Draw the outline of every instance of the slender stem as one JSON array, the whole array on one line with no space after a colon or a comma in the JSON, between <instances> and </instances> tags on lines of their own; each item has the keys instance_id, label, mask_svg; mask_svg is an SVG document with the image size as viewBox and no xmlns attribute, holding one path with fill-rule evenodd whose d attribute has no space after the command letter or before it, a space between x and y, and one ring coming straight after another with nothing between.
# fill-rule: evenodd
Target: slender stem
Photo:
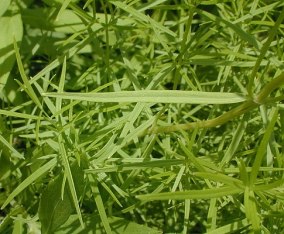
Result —
<instances>
[{"instance_id":1,"label":"slender stem","mask_svg":"<svg viewBox=\"0 0 284 234\"><path fill-rule=\"evenodd\" d=\"M284 72L277 77L275 78L266 85L259 93L254 99L254 101L260 104L270 95L270 93L279 87L283 85L284 85Z\"/></svg>"},{"instance_id":2,"label":"slender stem","mask_svg":"<svg viewBox=\"0 0 284 234\"><path fill-rule=\"evenodd\" d=\"M149 133L164 133L182 130L191 130L197 128L210 128L218 126L223 124L233 119L234 118L243 114L258 106L259 105L252 101L246 101L237 107L215 118L209 120L201 121L194 122L185 124L178 124L170 126L157 126L152 128Z\"/></svg>"},{"instance_id":3,"label":"slender stem","mask_svg":"<svg viewBox=\"0 0 284 234\"><path fill-rule=\"evenodd\" d=\"M172 132L182 130L190 130L198 128L209 128L218 126L223 124L233 119L234 118L239 116L265 103L270 100L268 97L271 93L273 91L283 85L284 85L284 72L277 77L271 81L255 96L254 100L249 99L235 108L215 118L209 120L201 121L194 122L185 124L178 124L170 126L152 126L147 132L147 134L152 134ZM280 96L282 101L283 96ZM277 100L279 99L274 99Z\"/></svg>"},{"instance_id":4,"label":"slender stem","mask_svg":"<svg viewBox=\"0 0 284 234\"><path fill-rule=\"evenodd\" d=\"M269 35L266 41L262 47L260 51L260 55L259 55L254 67L253 68L248 84L247 88L249 96L251 96L253 92L253 81L255 78L258 70L260 66L261 62L265 56L267 51L268 51L270 45L278 31L279 28L284 18L284 8L283 8L277 20L274 25L271 29L269 33Z\"/></svg>"}]
</instances>

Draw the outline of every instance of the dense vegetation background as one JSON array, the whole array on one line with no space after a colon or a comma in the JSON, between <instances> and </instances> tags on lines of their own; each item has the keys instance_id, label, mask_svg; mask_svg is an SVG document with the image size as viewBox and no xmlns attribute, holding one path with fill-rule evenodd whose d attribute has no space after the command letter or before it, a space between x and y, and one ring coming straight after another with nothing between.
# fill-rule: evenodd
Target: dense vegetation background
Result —
<instances>
[{"instance_id":1,"label":"dense vegetation background","mask_svg":"<svg viewBox=\"0 0 284 234\"><path fill-rule=\"evenodd\" d=\"M0 5L0 216L0 233L212 233L284 233L284 191L283 184L284 128L283 83L283 34L284 2L263 0L242 1L224 0L147 0L143 1L131 0L115 1L83 0L1 0Z\"/></svg>"}]
</instances>

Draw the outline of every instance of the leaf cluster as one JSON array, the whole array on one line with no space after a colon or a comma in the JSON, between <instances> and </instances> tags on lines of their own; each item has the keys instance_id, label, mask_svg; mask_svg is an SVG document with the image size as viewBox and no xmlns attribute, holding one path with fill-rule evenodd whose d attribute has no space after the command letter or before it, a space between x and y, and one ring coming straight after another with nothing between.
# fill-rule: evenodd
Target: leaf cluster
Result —
<instances>
[{"instance_id":1,"label":"leaf cluster","mask_svg":"<svg viewBox=\"0 0 284 234\"><path fill-rule=\"evenodd\" d=\"M284 2L279 0L271 1L262 0L244 1L222 0L157 0L153 1L79 0L0 0L0 207L0 233L212 233L280 233L284 231L283 160L284 148L283 41Z\"/></svg>"}]
</instances>

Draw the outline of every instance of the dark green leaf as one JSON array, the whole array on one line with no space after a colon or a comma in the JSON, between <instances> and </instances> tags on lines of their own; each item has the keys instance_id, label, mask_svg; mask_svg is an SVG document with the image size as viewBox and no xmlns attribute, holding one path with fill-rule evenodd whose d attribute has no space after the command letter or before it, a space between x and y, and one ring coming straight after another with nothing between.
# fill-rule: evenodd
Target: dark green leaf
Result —
<instances>
[{"instance_id":1,"label":"dark green leaf","mask_svg":"<svg viewBox=\"0 0 284 234\"><path fill-rule=\"evenodd\" d=\"M75 209L68 185L66 182L63 194L63 200L62 197L62 185L64 178L64 174L62 173L48 184L47 188L42 195L40 202L39 209L39 218L41 222L42 229L42 233L45 234L54 233L54 231L67 221L69 217L74 211ZM83 177L83 172L76 162L72 164L71 169L73 176L75 187L79 198L81 196L84 188Z\"/></svg>"}]
</instances>

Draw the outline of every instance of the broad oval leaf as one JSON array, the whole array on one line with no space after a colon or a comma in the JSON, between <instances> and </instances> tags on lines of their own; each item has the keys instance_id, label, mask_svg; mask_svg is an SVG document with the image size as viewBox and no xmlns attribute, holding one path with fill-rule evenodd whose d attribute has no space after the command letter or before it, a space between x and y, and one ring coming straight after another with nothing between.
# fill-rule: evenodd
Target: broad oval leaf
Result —
<instances>
[{"instance_id":1,"label":"broad oval leaf","mask_svg":"<svg viewBox=\"0 0 284 234\"><path fill-rule=\"evenodd\" d=\"M0 3L0 17L5 13L8 8L10 4L11 0L1 0Z\"/></svg>"},{"instance_id":2,"label":"broad oval leaf","mask_svg":"<svg viewBox=\"0 0 284 234\"><path fill-rule=\"evenodd\" d=\"M69 217L75 210L74 204L71 195L69 187L67 182L65 185L64 191L62 197L62 185L64 178L64 173L62 173L54 179L56 180L51 181L46 189L43 193L40 201L39 210L39 217L41 224L43 234L49 234L53 233L63 224L67 221ZM84 187L84 177L82 167L81 169L76 162L72 164L71 169L73 176L73 178L77 195L79 197L82 195Z\"/></svg>"},{"instance_id":3,"label":"broad oval leaf","mask_svg":"<svg viewBox=\"0 0 284 234\"><path fill-rule=\"evenodd\" d=\"M10 74L12 68L15 62L14 48L13 46L14 38L18 42L22 41L23 33L23 26L21 16L15 9L15 14L13 11L10 16L3 15L5 16L0 17L0 49L1 53L0 58L0 98L8 99L13 102L17 97L16 93L18 86L13 79L9 80L8 78ZM5 97L3 91L2 93L3 88L8 85L10 87L6 87L6 92ZM0 16L2 8L1 10L2 0L0 6Z\"/></svg>"},{"instance_id":4,"label":"broad oval leaf","mask_svg":"<svg viewBox=\"0 0 284 234\"><path fill-rule=\"evenodd\" d=\"M49 183L47 188L43 194L40 201L39 210L39 218L41 222L42 232L44 234L52 233L59 227L66 222L74 209L69 193L68 193L65 188L63 198L61 196L61 192L63 180L63 175L60 175L54 180Z\"/></svg>"}]
</instances>

